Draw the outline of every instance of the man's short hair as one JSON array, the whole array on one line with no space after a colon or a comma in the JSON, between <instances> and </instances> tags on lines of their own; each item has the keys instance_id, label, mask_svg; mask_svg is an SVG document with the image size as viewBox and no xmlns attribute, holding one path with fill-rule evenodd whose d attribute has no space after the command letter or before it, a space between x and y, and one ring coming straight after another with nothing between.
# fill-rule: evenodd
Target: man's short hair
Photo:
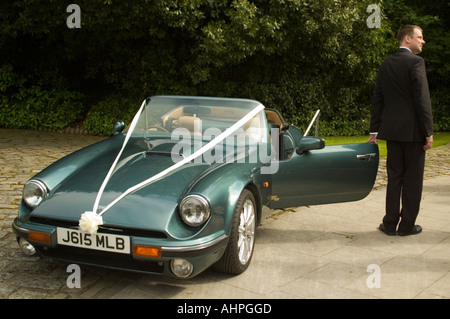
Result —
<instances>
[{"instance_id":1,"label":"man's short hair","mask_svg":"<svg viewBox=\"0 0 450 319\"><path fill-rule=\"evenodd\" d=\"M400 28L397 33L397 39L400 45L402 43L406 35L410 36L411 38L414 37L414 29L416 29L416 28L422 31L422 30L419 26L415 25L405 25L401 27Z\"/></svg>"}]
</instances>

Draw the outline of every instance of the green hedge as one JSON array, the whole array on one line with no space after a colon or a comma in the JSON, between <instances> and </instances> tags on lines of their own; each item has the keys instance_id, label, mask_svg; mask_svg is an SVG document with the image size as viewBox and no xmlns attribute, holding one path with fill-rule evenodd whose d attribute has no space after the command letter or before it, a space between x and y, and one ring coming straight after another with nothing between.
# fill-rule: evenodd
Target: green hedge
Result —
<instances>
[{"instance_id":1,"label":"green hedge","mask_svg":"<svg viewBox=\"0 0 450 319\"><path fill-rule=\"evenodd\" d=\"M122 120L127 124L131 121L134 115L137 111L142 102L137 99L126 98L115 95L109 97L93 106L87 115L87 117L84 123L84 127L90 134L106 136L111 135L113 130L113 123L118 120Z\"/></svg>"},{"instance_id":2,"label":"green hedge","mask_svg":"<svg viewBox=\"0 0 450 319\"><path fill-rule=\"evenodd\" d=\"M161 94L179 94L250 98L258 100L266 106L280 110L288 122L306 129L317 109L321 109L319 121L319 135L324 136L352 136L368 134L368 124L370 116L370 91L364 96L356 96L359 90L343 87L334 89L319 78L310 81L300 80L278 83L259 83L250 79L246 82L236 81L223 82L219 80L211 81L196 88L180 85L162 90ZM27 85L27 81L16 74L10 65L0 66L0 127L13 128L40 128L63 129L75 123L82 123L84 129L91 134L106 136L112 134L113 123L119 119L129 123L142 102L147 95L143 94L139 97L129 97L125 94L113 93L93 105L83 94L66 90L46 89L36 85ZM436 131L450 131L450 118L448 108L450 103L449 92L441 90L432 95Z\"/></svg>"},{"instance_id":3,"label":"green hedge","mask_svg":"<svg viewBox=\"0 0 450 319\"><path fill-rule=\"evenodd\" d=\"M62 129L68 126L81 125L91 134L109 135L116 118L128 122L145 97L158 94L198 95L252 98L281 111L288 122L306 128L316 110L320 109L320 136L367 135L372 96L377 70L383 59L398 47L394 34L400 25L413 23L422 26L427 43L422 55L427 64L427 72L431 91L436 131L450 130L450 75L450 64L447 53L450 46L448 7L445 0L430 2L406 0L384 0L379 3L381 11L381 28L369 28L367 24L369 0L327 1L323 0L285 1L246 0L188 1L162 0L92 1L80 0L81 28L71 28L66 25L68 3L59 1L25 0L0 2L0 127Z\"/></svg>"},{"instance_id":4,"label":"green hedge","mask_svg":"<svg viewBox=\"0 0 450 319\"><path fill-rule=\"evenodd\" d=\"M78 92L74 92L63 89L59 90L55 89L45 89L37 85L28 85L24 79L14 73L11 65L5 65L0 68L0 127L13 128L41 128L62 129L77 121L81 121L85 108L84 95Z\"/></svg>"}]
</instances>

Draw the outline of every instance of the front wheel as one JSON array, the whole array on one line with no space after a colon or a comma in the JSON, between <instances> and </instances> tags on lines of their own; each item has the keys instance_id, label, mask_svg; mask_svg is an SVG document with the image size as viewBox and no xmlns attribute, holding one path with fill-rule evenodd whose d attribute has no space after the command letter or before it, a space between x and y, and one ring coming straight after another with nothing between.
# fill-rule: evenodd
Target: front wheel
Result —
<instances>
[{"instance_id":1,"label":"front wheel","mask_svg":"<svg viewBox=\"0 0 450 319\"><path fill-rule=\"evenodd\" d=\"M230 239L224 254L219 261L215 264L215 268L220 271L231 274L236 275L243 273L248 267L253 255L255 237L256 223L256 207L254 197L250 191L245 188L241 194L237 202L234 212L231 228Z\"/></svg>"}]
</instances>

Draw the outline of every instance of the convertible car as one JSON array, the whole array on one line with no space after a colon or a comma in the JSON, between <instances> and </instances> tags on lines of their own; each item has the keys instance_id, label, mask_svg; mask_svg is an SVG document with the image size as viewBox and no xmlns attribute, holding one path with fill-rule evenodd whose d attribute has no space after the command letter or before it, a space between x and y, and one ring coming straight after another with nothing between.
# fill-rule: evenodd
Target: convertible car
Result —
<instances>
[{"instance_id":1,"label":"convertible car","mask_svg":"<svg viewBox=\"0 0 450 319\"><path fill-rule=\"evenodd\" d=\"M185 278L190 278L212 266L221 271L235 275L244 272L251 262L255 243L255 229L273 209L361 200L369 194L375 181L378 165L378 146L371 143L326 146L323 139L305 135L300 128L286 123L278 110L266 108L258 101L243 99L173 96L154 96L145 100L131 123L126 128L122 121L115 124L113 136L62 158L33 177L25 184L18 214L12 225L21 249L27 255L39 255L69 262Z\"/></svg>"}]
</instances>

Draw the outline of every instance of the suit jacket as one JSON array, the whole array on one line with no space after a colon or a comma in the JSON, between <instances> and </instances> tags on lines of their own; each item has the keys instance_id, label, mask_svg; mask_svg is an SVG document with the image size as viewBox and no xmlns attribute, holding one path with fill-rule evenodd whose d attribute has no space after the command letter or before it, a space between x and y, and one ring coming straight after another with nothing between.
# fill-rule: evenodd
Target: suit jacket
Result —
<instances>
[{"instance_id":1,"label":"suit jacket","mask_svg":"<svg viewBox=\"0 0 450 319\"><path fill-rule=\"evenodd\" d=\"M424 61L422 57L415 55L406 49L399 48L395 53L384 60L379 70L373 98L370 126L370 132L378 132L377 139L405 142L425 142L425 139L433 134L433 121L430 97Z\"/></svg>"}]
</instances>

